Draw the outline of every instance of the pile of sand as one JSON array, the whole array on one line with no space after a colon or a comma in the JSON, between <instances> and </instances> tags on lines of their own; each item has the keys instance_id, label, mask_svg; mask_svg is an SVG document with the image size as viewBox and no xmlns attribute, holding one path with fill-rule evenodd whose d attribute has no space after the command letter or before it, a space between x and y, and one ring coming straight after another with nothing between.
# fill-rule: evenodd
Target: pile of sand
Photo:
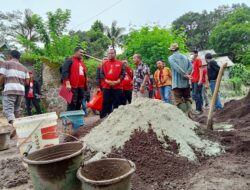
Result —
<instances>
[{"instance_id":1,"label":"pile of sand","mask_svg":"<svg viewBox=\"0 0 250 190\"><path fill-rule=\"evenodd\" d=\"M129 140L134 131L139 129L146 132L151 128L156 133L158 141L160 141L163 147L167 150L170 145L166 139L167 139L171 142L175 141L178 146L178 155L182 156L194 161L198 158L195 153L199 152L205 155L211 156L220 154L224 149L217 143L202 139L195 133L196 123L191 120L180 110L174 106L169 104L165 104L160 101L156 100L140 98L130 105L121 106L117 109L105 120L99 125L92 130L86 136L82 138L87 149L97 153L92 159L98 159L111 153L113 149L123 148L125 142Z\"/></svg>"}]
</instances>

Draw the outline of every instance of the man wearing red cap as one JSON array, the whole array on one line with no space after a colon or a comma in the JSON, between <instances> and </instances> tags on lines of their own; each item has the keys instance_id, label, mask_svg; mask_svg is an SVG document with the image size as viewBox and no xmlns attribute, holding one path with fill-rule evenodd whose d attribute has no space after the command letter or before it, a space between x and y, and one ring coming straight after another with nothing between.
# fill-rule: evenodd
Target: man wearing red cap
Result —
<instances>
[{"instance_id":1,"label":"man wearing red cap","mask_svg":"<svg viewBox=\"0 0 250 190\"><path fill-rule=\"evenodd\" d=\"M27 114L30 116L32 115L31 111L32 109L32 107L31 102L34 106L37 114L41 114L41 111L39 103L41 94L39 85L37 81L35 80L34 79L33 74L30 70L29 74L30 78L29 82L25 87L25 97L27 110Z\"/></svg>"}]
</instances>

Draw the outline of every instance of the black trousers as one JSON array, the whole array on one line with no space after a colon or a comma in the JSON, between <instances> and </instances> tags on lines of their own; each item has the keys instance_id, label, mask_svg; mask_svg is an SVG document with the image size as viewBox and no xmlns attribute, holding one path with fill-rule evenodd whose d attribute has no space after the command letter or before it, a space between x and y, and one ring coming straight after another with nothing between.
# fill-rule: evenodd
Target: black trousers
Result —
<instances>
[{"instance_id":1,"label":"black trousers","mask_svg":"<svg viewBox=\"0 0 250 190\"><path fill-rule=\"evenodd\" d=\"M84 97L84 88L72 88L71 90L73 94L72 101L71 103L67 105L67 111L69 111L80 110L81 108L82 101Z\"/></svg>"},{"instance_id":2,"label":"black trousers","mask_svg":"<svg viewBox=\"0 0 250 190\"><path fill-rule=\"evenodd\" d=\"M41 114L41 109L39 103L39 99L33 98L25 98L26 105L27 111L27 113L30 117L32 114L31 112L32 108L32 104L33 104L36 110L37 115L38 114Z\"/></svg>"},{"instance_id":3,"label":"black trousers","mask_svg":"<svg viewBox=\"0 0 250 190\"><path fill-rule=\"evenodd\" d=\"M132 90L123 90L121 98L121 103L122 105L126 105L127 103L130 104L132 99Z\"/></svg>"},{"instance_id":4,"label":"black trousers","mask_svg":"<svg viewBox=\"0 0 250 190\"><path fill-rule=\"evenodd\" d=\"M105 117L113 111L113 109L118 108L121 104L121 100L122 90L120 89L103 89L103 103L102 110L100 114L100 118L104 118Z\"/></svg>"}]
</instances>

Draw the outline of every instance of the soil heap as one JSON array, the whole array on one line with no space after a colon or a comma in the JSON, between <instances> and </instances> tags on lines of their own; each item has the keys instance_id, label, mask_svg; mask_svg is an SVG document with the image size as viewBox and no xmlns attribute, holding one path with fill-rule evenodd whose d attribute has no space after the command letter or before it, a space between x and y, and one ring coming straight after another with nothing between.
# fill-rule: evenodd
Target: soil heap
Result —
<instances>
[{"instance_id":1,"label":"soil heap","mask_svg":"<svg viewBox=\"0 0 250 190\"><path fill-rule=\"evenodd\" d=\"M197 153L210 156L220 154L223 150L219 144L208 140L202 139L195 133L195 129L197 128L196 123L191 120L180 110L174 106L169 104L165 104L157 100L140 98L135 101L131 105L121 106L117 109L105 120L101 124L97 126L88 134L82 138L87 149L88 149L96 153L92 160L99 159L106 156L111 153L113 149L123 149L126 142L130 140L135 131L139 130L147 132L150 128L155 133L159 142L164 149L175 155L185 157L189 160L193 161L197 160ZM170 142L174 142L176 145L174 149L171 149L173 143ZM140 135L136 138L140 139Z\"/></svg>"},{"instance_id":2,"label":"soil heap","mask_svg":"<svg viewBox=\"0 0 250 190\"><path fill-rule=\"evenodd\" d=\"M225 104L222 110L216 114L215 115L215 121L218 122L228 122L233 124L236 128L239 127L243 127L250 126L250 91L249 91L247 96L239 100L232 100L226 103Z\"/></svg>"}]
</instances>

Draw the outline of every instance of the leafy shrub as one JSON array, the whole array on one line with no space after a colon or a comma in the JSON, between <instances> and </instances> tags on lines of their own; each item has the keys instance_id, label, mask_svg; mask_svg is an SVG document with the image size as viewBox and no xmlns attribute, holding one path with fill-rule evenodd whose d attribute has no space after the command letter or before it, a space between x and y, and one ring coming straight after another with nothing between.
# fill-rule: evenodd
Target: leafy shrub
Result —
<instances>
[{"instance_id":1,"label":"leafy shrub","mask_svg":"<svg viewBox=\"0 0 250 190\"><path fill-rule=\"evenodd\" d=\"M234 77L230 79L230 81L233 85L235 91L237 95L241 94L241 89L242 83L243 83L241 78L237 77Z\"/></svg>"},{"instance_id":2,"label":"leafy shrub","mask_svg":"<svg viewBox=\"0 0 250 190\"><path fill-rule=\"evenodd\" d=\"M87 74L88 78L95 79L96 75L96 71L98 67L100 64L100 63L92 59L88 59L83 62L85 63L87 70Z\"/></svg>"},{"instance_id":3,"label":"leafy shrub","mask_svg":"<svg viewBox=\"0 0 250 190\"><path fill-rule=\"evenodd\" d=\"M238 78L233 80L238 81L239 78L241 80L243 84L248 85L250 85L250 72L247 70L245 65L241 64L235 64L232 68L230 72L230 77L231 79L236 78Z\"/></svg>"}]
</instances>

